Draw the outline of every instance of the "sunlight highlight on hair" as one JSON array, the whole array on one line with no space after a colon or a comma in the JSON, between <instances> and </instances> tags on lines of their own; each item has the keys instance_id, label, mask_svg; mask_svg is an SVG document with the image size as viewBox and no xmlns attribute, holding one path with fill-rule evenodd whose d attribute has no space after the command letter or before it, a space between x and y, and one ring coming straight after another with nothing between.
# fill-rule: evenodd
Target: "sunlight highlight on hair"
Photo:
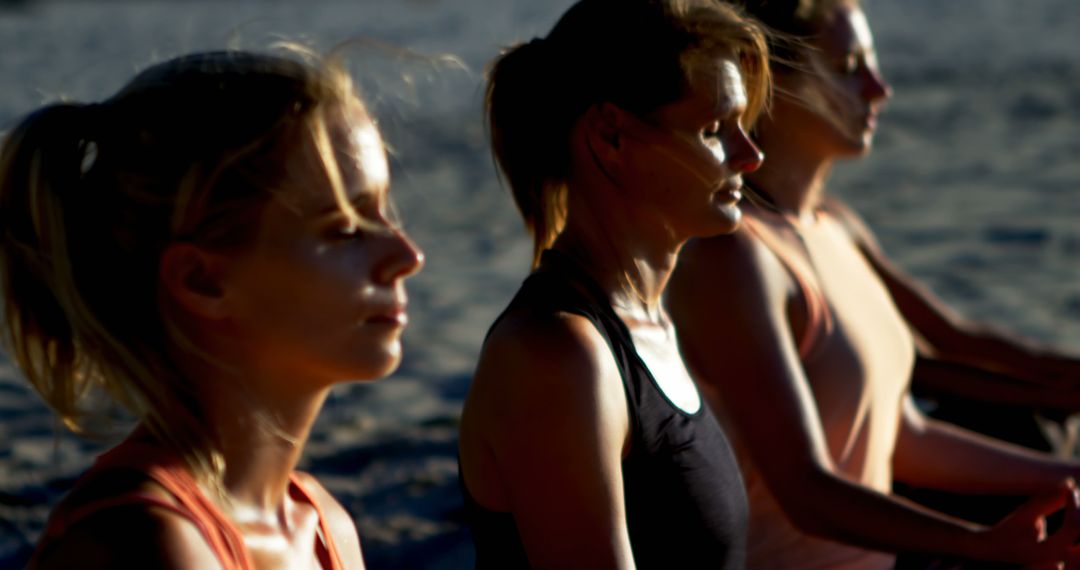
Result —
<instances>
[{"instance_id":1,"label":"sunlight highlight on hair","mask_svg":"<svg viewBox=\"0 0 1080 570\"><path fill-rule=\"evenodd\" d=\"M310 132L320 159L323 173L326 177L332 193L340 211L346 216L348 224L348 232L354 232L362 226L363 220L351 203L341 173L340 166L337 159L334 155L333 145L330 138L325 119L320 116L312 120L309 125Z\"/></svg>"}]
</instances>

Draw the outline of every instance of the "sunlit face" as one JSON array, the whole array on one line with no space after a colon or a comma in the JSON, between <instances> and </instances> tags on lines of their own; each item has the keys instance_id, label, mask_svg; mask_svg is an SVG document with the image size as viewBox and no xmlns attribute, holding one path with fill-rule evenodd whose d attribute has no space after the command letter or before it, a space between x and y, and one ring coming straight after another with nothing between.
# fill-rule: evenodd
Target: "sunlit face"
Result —
<instances>
[{"instance_id":1,"label":"sunlit face","mask_svg":"<svg viewBox=\"0 0 1080 570\"><path fill-rule=\"evenodd\" d=\"M287 179L279 197L272 199L263 212L254 245L238 257L228 276L236 334L248 342L251 358L267 369L320 379L328 384L348 379L373 379L388 374L398 365L401 355L400 336L407 322L404 280L422 267L422 253L387 216L388 169L382 141L370 118L358 106L330 109L326 115L324 140L339 170L328 172L314 137L305 136L297 149L286 158ZM342 192L336 195L331 180L338 175Z\"/></svg>"},{"instance_id":2,"label":"sunlit face","mask_svg":"<svg viewBox=\"0 0 1080 570\"><path fill-rule=\"evenodd\" d=\"M674 234L683 238L713 235L734 231L742 215L738 205L743 174L758 169L763 158L759 150L750 139L743 125L743 117L747 110L747 94L738 62L729 57L720 57L711 64L702 64L690 74L692 79L686 96L676 102L662 107L640 120L627 137L635 146L627 151L631 167L628 176L643 193L646 205L662 215Z\"/></svg>"},{"instance_id":3,"label":"sunlit face","mask_svg":"<svg viewBox=\"0 0 1080 570\"><path fill-rule=\"evenodd\" d=\"M817 51L811 54L811 66L818 74L789 72L778 77L781 86L794 92L801 100L796 103L781 97L777 100L777 119L782 129L797 137L805 137L817 151L828 157L858 155L868 152L872 145L880 111L892 92L879 69L872 35L865 14L856 4L841 3L825 21L819 34L813 42Z\"/></svg>"}]
</instances>

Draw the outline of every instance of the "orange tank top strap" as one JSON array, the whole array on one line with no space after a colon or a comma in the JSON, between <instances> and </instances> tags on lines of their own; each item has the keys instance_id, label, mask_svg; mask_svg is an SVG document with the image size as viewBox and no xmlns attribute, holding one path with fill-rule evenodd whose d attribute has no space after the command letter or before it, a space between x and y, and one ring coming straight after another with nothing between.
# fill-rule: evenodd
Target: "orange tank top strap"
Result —
<instances>
[{"instance_id":1,"label":"orange tank top strap","mask_svg":"<svg viewBox=\"0 0 1080 570\"><path fill-rule=\"evenodd\" d=\"M757 217L757 213L746 212L740 224L761 241L778 259L795 281L806 308L806 322L798 341L799 356L804 362L813 355L832 331L834 325L831 311L823 292L814 276L813 269L797 254L791 250L791 246L783 241L767 223ZM794 232L798 231L794 224L785 218L784 223L792 227ZM769 212L763 215L783 218L782 214Z\"/></svg>"},{"instance_id":2,"label":"orange tank top strap","mask_svg":"<svg viewBox=\"0 0 1080 570\"><path fill-rule=\"evenodd\" d=\"M173 498L173 502L144 492L132 492L100 499L74 509L61 519L51 520L45 534L45 538L57 536L76 523L104 510L120 506L145 505L164 509L178 515L194 524L218 558L224 570L254 570L255 566L244 544L243 534L204 494L181 459L165 449L134 438L129 439L100 456L84 476L83 481L107 472L123 470L139 472L163 488Z\"/></svg>"},{"instance_id":3,"label":"orange tank top strap","mask_svg":"<svg viewBox=\"0 0 1080 570\"><path fill-rule=\"evenodd\" d=\"M312 505L318 515L320 538L318 556L323 569L343 570L343 566L335 543L328 519L315 497L304 486L299 475L295 472L290 475L291 488L295 494L294 498L302 500Z\"/></svg>"}]
</instances>

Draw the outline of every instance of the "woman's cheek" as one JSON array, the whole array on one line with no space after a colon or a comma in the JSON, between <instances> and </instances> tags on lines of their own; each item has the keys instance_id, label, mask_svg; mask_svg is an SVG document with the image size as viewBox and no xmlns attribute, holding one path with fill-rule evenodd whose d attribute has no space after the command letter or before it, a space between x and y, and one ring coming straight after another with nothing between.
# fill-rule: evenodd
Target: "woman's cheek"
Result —
<instances>
[{"instance_id":1,"label":"woman's cheek","mask_svg":"<svg viewBox=\"0 0 1080 570\"><path fill-rule=\"evenodd\" d=\"M723 144L719 141L714 139L707 142L706 145L709 151L710 157L710 161L714 167L726 163L726 150Z\"/></svg>"}]
</instances>

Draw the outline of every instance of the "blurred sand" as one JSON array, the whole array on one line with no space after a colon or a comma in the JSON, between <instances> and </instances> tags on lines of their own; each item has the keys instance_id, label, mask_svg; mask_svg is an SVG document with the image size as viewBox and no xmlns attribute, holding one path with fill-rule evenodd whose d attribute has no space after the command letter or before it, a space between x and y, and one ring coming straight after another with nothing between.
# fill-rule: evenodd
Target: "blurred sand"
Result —
<instances>
[{"instance_id":1,"label":"blurred sand","mask_svg":"<svg viewBox=\"0 0 1080 570\"><path fill-rule=\"evenodd\" d=\"M294 3L282 1L115 1L42 2L0 13L0 130L42 102L64 95L80 101L108 96L139 67L185 51L240 45L263 48L277 34L327 47L349 38L372 37L425 53L456 53L473 71L404 62L409 78L387 70L387 58L361 51L353 60L366 76L365 90L394 149L394 191L410 232L428 253L428 267L410 283L412 324L406 336L406 360L395 375L372 385L349 385L336 390L310 440L305 467L320 477L357 519L370 568L471 568L471 547L461 526L455 462L457 418L483 334L527 271L530 248L507 193L498 185L487 151L479 109L481 69L502 45L547 31L569 0L365 0ZM968 315L1012 327L1036 337L1080 350L1080 202L1074 189L1080 173L1080 50L1075 43L1080 7L1074 0L870 0L867 6L884 69L897 93L882 123L876 151L868 160L839 166L832 190L849 199L878 231L883 244L896 260ZM102 447L59 432L44 407L21 385L10 366L0 362L0 567L21 567L52 505Z\"/></svg>"}]
</instances>

